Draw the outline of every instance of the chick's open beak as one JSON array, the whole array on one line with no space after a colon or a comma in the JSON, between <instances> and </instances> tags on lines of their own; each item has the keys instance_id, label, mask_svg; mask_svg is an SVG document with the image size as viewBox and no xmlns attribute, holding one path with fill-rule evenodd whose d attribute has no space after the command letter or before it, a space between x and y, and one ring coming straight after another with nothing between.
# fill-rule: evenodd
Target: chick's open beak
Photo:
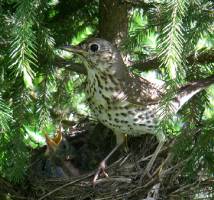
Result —
<instances>
[{"instance_id":1,"label":"chick's open beak","mask_svg":"<svg viewBox=\"0 0 214 200\"><path fill-rule=\"evenodd\" d=\"M87 51L80 46L75 46L68 45L61 47L61 49L66 51L74 53L74 54L87 55Z\"/></svg>"},{"instance_id":2,"label":"chick's open beak","mask_svg":"<svg viewBox=\"0 0 214 200\"><path fill-rule=\"evenodd\" d=\"M47 149L46 154L49 154L50 151L56 151L59 145L62 140L62 133L59 131L57 131L57 132L54 137L55 138L51 138L47 135L49 134L45 134L46 143L47 145Z\"/></svg>"}]
</instances>

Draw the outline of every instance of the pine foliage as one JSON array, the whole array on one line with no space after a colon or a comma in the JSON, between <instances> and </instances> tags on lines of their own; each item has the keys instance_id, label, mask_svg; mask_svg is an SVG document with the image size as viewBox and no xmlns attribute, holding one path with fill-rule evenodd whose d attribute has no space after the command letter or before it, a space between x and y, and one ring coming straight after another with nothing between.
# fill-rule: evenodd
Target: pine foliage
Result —
<instances>
[{"instance_id":1,"label":"pine foliage","mask_svg":"<svg viewBox=\"0 0 214 200\"><path fill-rule=\"evenodd\" d=\"M34 130L34 134L43 132L41 137L44 137L44 132L51 131L54 126L58 127L59 122L70 115L70 112L66 112L66 117L64 114L58 116L58 112L65 109L72 108L73 102L69 101L69 98L79 102L78 98L73 98L75 91L76 84L72 80L73 73L68 74L62 70L56 69L55 63L55 44L62 45L71 41L75 36L80 35L90 26L91 31L97 23L97 2L93 2L89 4L77 1L70 1L65 3L50 1L25 0L23 1L16 0L12 1L0 1L0 17L1 21L0 32L0 62L1 66L0 71L0 129L1 135L0 156L1 163L0 168L1 176L17 182L21 180L26 171L29 159L28 155L29 151L29 138L31 137L26 131L25 127ZM74 92L67 91L67 83L71 85L70 89ZM66 106L62 105L66 102ZM13 147L11 152L11 146Z\"/></svg>"},{"instance_id":2,"label":"pine foliage","mask_svg":"<svg viewBox=\"0 0 214 200\"><path fill-rule=\"evenodd\" d=\"M64 1L26 0L0 0L0 7L0 121L0 175L5 178L17 182L21 181L29 164L30 144L29 140L30 136L25 127L31 130L35 134L44 137L44 133L52 133L62 120L71 118L76 121L80 115L88 115L89 111L84 103L85 99L82 87L85 78L73 72L57 67L64 64L57 62L58 55L64 54L57 48L67 43L77 43L92 34L98 34L99 8L99 2L95 0L85 1L72 0ZM169 95L164 98L165 112L169 112L170 106L165 102L173 96L178 85L206 77L213 74L214 66L209 57L201 59L201 55L212 55L214 48L213 34L214 30L213 21L214 17L213 10L214 5L212 1L206 0L164 0L162 1L148 1L149 6L145 9L142 1L130 2L129 21L129 31L127 40L122 49L131 55L133 62L151 59L159 60L161 66L154 70L157 76L166 81L166 85ZM192 99L190 103L185 106L177 117L178 121L163 121L164 131L171 137L178 136L178 141L174 148L178 159L189 159L184 172L195 179L202 166L204 174L213 174L213 133L214 129L213 122L213 105L214 93L204 91ZM63 56L73 61L80 62L76 57ZM131 69L138 74L145 73L141 70Z\"/></svg>"},{"instance_id":3,"label":"pine foliage","mask_svg":"<svg viewBox=\"0 0 214 200\"><path fill-rule=\"evenodd\" d=\"M36 6L35 8L36 1L31 1L23 0L25 1L18 2L16 6L16 12L14 18L13 27L12 32L13 30L11 46L9 55L11 64L10 63L10 68L12 68L15 76L22 75L25 83L28 87L32 87L33 85L34 72L32 68L37 65L36 64L37 59L36 56L36 41L35 34L33 30L33 26L35 22L36 14ZM22 14L25 13L25 15Z\"/></svg>"},{"instance_id":4,"label":"pine foliage","mask_svg":"<svg viewBox=\"0 0 214 200\"><path fill-rule=\"evenodd\" d=\"M161 7L162 9L162 20L163 25L159 38L159 46L160 52L159 56L161 56L163 64L165 67L170 79L176 79L176 74L177 76L178 77L182 77L182 72L181 74L182 66L182 56L183 44L185 41L183 34L184 36L185 29L183 25L183 19L186 13L187 7L187 2L189 1L181 0L175 0L171 1L166 1L166 3Z\"/></svg>"},{"instance_id":5,"label":"pine foliage","mask_svg":"<svg viewBox=\"0 0 214 200\"><path fill-rule=\"evenodd\" d=\"M12 119L12 113L10 108L4 101L0 95L0 128L1 126L0 132L2 132L8 130L9 130L9 124Z\"/></svg>"}]
</instances>

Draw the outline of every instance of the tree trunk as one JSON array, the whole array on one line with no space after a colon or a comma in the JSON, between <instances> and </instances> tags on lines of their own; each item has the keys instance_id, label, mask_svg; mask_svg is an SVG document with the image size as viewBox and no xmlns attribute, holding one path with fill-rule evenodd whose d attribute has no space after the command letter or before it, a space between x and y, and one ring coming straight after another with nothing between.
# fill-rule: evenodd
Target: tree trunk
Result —
<instances>
[{"instance_id":1,"label":"tree trunk","mask_svg":"<svg viewBox=\"0 0 214 200\"><path fill-rule=\"evenodd\" d=\"M103 38L118 45L119 45L126 39L128 31L128 8L126 3L122 3L121 1L117 0L100 0L99 5L99 37Z\"/></svg>"}]
</instances>

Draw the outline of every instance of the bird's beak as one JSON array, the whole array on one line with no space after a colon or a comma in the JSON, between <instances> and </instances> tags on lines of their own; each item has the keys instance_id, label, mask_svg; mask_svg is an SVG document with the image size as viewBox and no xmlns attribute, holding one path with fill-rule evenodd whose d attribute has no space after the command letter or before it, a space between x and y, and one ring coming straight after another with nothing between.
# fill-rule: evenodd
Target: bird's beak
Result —
<instances>
[{"instance_id":1,"label":"bird's beak","mask_svg":"<svg viewBox=\"0 0 214 200\"><path fill-rule=\"evenodd\" d=\"M51 138L47 135L49 134L45 134L46 142L47 146L47 150L46 153L47 155L50 150L51 150L55 151L62 140L62 135L61 131L57 131L56 136L55 134L54 138Z\"/></svg>"},{"instance_id":2,"label":"bird's beak","mask_svg":"<svg viewBox=\"0 0 214 200\"><path fill-rule=\"evenodd\" d=\"M66 45L66 46L61 47L61 49L66 51L71 52L75 54L79 54L85 56L83 55L87 55L88 52L79 45L77 46Z\"/></svg>"}]
</instances>

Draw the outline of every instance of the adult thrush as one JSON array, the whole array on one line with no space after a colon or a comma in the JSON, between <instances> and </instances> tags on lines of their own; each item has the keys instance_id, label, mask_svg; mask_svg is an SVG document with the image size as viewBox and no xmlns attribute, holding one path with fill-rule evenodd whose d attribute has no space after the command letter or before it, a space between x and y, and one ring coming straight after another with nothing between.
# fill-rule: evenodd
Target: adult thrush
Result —
<instances>
[{"instance_id":1,"label":"adult thrush","mask_svg":"<svg viewBox=\"0 0 214 200\"><path fill-rule=\"evenodd\" d=\"M104 171L106 161L124 141L124 134L137 135L148 133L155 134L159 142L159 143L153 155L146 168L146 171L149 172L165 140L165 135L161 132L157 132L156 128L163 117L162 114L161 103L167 91L160 89L154 84L143 78L130 73L125 65L117 48L109 42L103 39L95 38L89 40L85 43L77 47L67 46L63 47L64 50L72 52L80 56L87 70L87 81L85 91L90 108L98 120L113 131L116 135L117 139L117 145L110 153L100 164L99 168L94 178L94 184L100 172ZM214 75L205 79L190 83L178 89L176 94L171 98L170 103L172 106L172 114L175 114L191 97L205 88L214 82Z\"/></svg>"}]
</instances>

